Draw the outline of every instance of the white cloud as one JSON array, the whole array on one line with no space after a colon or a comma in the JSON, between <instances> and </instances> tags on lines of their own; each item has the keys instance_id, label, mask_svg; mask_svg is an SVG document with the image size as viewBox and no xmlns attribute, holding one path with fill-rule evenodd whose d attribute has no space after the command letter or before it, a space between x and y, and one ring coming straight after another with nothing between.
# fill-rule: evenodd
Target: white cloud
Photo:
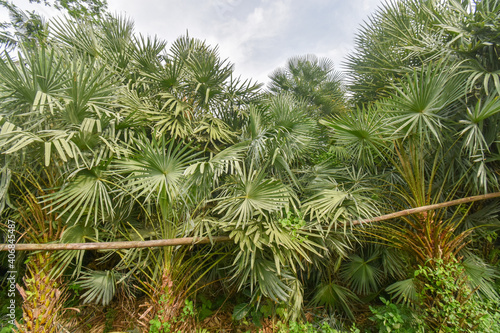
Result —
<instances>
[{"instance_id":1,"label":"white cloud","mask_svg":"<svg viewBox=\"0 0 500 333\"><path fill-rule=\"evenodd\" d=\"M243 20L233 17L221 23L212 30L208 40L218 43L225 52L231 55L231 61L237 63L250 63L254 61L255 53L269 45L274 43L276 38L285 34L291 19L290 1L274 1L273 2L263 1L256 7L247 13Z\"/></svg>"},{"instance_id":2,"label":"white cloud","mask_svg":"<svg viewBox=\"0 0 500 333\"><path fill-rule=\"evenodd\" d=\"M276 68L284 65L287 59L293 56L313 53L320 57L326 56L332 59L339 70L345 57L354 45L354 35L360 25L384 0L250 0L182 0L108 0L109 10L113 13L125 13L135 22L136 32L157 36L171 43L178 37L189 31L190 36L202 39L213 45L218 44L221 56L230 60L235 66L237 74L241 74L246 78L253 78L263 82L267 81L267 76ZM41 10L50 16L56 11L40 5L29 5L29 0L16 0L20 7Z\"/></svg>"}]
</instances>

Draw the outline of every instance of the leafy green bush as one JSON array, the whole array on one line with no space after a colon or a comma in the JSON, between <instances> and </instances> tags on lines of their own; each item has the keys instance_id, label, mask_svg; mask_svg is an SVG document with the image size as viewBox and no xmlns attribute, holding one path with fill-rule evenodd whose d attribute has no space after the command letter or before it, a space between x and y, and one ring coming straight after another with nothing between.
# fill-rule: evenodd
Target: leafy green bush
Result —
<instances>
[{"instance_id":1,"label":"leafy green bush","mask_svg":"<svg viewBox=\"0 0 500 333\"><path fill-rule=\"evenodd\" d=\"M489 301L483 302L481 304L487 312L479 319L479 323L478 332L500 333L500 305L498 302Z\"/></svg>"},{"instance_id":2,"label":"leafy green bush","mask_svg":"<svg viewBox=\"0 0 500 333\"><path fill-rule=\"evenodd\" d=\"M193 302L186 299L185 304L179 316L173 318L170 322L162 321L158 315L148 323L150 323L149 333L162 333L181 332L178 330L173 330L173 326L179 323L183 323L189 318L193 318L195 315L194 306ZM160 304L164 304L164 300L160 300ZM159 312L160 316L163 311L164 310L160 310Z\"/></svg>"},{"instance_id":3,"label":"leafy green bush","mask_svg":"<svg viewBox=\"0 0 500 333\"><path fill-rule=\"evenodd\" d=\"M481 301L470 288L468 284L468 277L465 275L463 266L459 264L456 260L446 263L440 259L435 259L423 268L421 265L414 275L420 280L421 288L419 295L421 302L420 306L422 312L423 318L430 329L434 331L455 333L456 332L500 332L498 325L500 317L497 306Z\"/></svg>"},{"instance_id":4,"label":"leafy green bush","mask_svg":"<svg viewBox=\"0 0 500 333\"><path fill-rule=\"evenodd\" d=\"M424 332L424 327L422 324L422 320L413 314L411 309L407 306L401 305L397 305L381 297L381 301L386 305L382 306L376 307L369 306L374 316L369 318L375 322L379 333L391 332L408 333Z\"/></svg>"},{"instance_id":5,"label":"leafy green bush","mask_svg":"<svg viewBox=\"0 0 500 333\"><path fill-rule=\"evenodd\" d=\"M323 323L320 327L316 327L311 323L304 323L292 321L287 324L279 323L278 325L279 329L278 333L318 333L316 332L325 333L340 333L339 331L330 327L327 323Z\"/></svg>"},{"instance_id":6,"label":"leafy green bush","mask_svg":"<svg viewBox=\"0 0 500 333\"><path fill-rule=\"evenodd\" d=\"M356 328L355 324L347 331L340 331L336 329L331 327L327 322L317 323L291 321L287 323L278 322L278 329L279 329L278 333L338 333L347 332L356 333L360 333L360 330Z\"/></svg>"},{"instance_id":7,"label":"leafy green bush","mask_svg":"<svg viewBox=\"0 0 500 333\"><path fill-rule=\"evenodd\" d=\"M500 332L500 316L499 305L494 301L485 302L480 300L469 287L467 277L464 273L464 268L456 260L446 263L440 259L436 259L415 271L415 277L419 280L420 288L418 296L420 300L419 309L413 309L404 305L397 305L381 297L384 306L370 308L374 316L370 318L375 323L379 333L388 332L413 333L428 332L447 332L451 333L466 332Z\"/></svg>"},{"instance_id":8,"label":"leafy green bush","mask_svg":"<svg viewBox=\"0 0 500 333\"><path fill-rule=\"evenodd\" d=\"M279 316L283 316L286 307L282 304L276 306L269 298L259 304L254 304L242 303L235 306L232 316L234 320L242 320L244 324L248 324L247 318L251 318L253 324L257 326L257 327L261 327L261 323L262 319L278 314Z\"/></svg>"}]
</instances>

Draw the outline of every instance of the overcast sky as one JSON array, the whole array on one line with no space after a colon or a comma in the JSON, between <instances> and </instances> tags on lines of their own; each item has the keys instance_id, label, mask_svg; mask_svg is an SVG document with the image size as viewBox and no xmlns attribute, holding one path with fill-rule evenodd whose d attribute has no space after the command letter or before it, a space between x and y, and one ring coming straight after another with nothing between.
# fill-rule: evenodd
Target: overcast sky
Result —
<instances>
[{"instance_id":1,"label":"overcast sky","mask_svg":"<svg viewBox=\"0 0 500 333\"><path fill-rule=\"evenodd\" d=\"M246 78L252 78L265 83L269 74L275 69L284 65L287 59L295 55L314 54L320 57L327 57L333 60L337 69L342 71L342 64L346 55L353 47L354 35L362 22L382 4L383 0L198 0L108 0L109 11L113 13L124 13L135 22L136 31L144 34L155 35L170 42L189 31L190 36L205 40L213 45L218 44L222 57L227 58L235 65L236 73ZM29 0L16 0L13 2L23 9L34 8L47 16L53 15L57 11L38 5L29 5ZM0 20L6 20L6 13L0 13Z\"/></svg>"}]
</instances>

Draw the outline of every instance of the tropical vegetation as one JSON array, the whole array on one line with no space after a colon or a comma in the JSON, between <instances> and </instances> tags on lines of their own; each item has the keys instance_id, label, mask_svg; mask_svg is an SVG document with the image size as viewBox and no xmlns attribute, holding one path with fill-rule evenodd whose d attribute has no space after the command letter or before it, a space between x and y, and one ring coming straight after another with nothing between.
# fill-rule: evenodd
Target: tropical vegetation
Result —
<instances>
[{"instance_id":1,"label":"tropical vegetation","mask_svg":"<svg viewBox=\"0 0 500 333\"><path fill-rule=\"evenodd\" d=\"M171 43L135 32L132 19L105 13L105 2L98 1L66 16L46 22L34 13L29 15L8 4L16 20L0 36L4 50L0 57L0 226L7 236L7 221L15 221L18 242L31 244L98 243L170 239L194 237L189 246L85 250L16 252L17 292L16 325L1 325L2 332L198 332L239 331L282 332L495 332L500 326L499 277L500 75L500 0L410 0L386 2L359 30L344 79L329 59L308 55L291 57L285 66L271 73L268 87L234 75L233 63L220 57L218 48L186 34ZM8 318L7 278L2 281L1 319ZM7 253L2 251L0 269L7 275L9 265ZM394 218L377 218L399 211L407 212ZM473 196L457 205L438 205Z\"/></svg>"}]
</instances>

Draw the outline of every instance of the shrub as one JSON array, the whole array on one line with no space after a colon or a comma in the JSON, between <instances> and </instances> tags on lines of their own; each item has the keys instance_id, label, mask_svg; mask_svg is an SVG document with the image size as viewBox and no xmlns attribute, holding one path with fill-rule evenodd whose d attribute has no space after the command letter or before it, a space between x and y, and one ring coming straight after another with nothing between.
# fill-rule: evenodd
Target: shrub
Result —
<instances>
[{"instance_id":1,"label":"shrub","mask_svg":"<svg viewBox=\"0 0 500 333\"><path fill-rule=\"evenodd\" d=\"M431 260L425 267L420 266L415 275L420 284L420 288L419 297L421 301L420 306L424 320L432 331L441 332L491 332L491 327L485 327L494 316L489 313L487 306L474 295L474 291L469 288L468 283L468 279L464 272L464 268L456 260L446 263L440 259Z\"/></svg>"}]
</instances>

